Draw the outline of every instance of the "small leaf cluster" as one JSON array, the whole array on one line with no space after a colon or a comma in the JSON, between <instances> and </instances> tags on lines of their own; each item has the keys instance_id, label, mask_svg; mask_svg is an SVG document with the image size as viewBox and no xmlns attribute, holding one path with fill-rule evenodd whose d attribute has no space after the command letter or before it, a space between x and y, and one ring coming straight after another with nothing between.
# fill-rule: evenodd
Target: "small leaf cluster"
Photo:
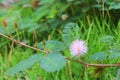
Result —
<instances>
[{"instance_id":1,"label":"small leaf cluster","mask_svg":"<svg viewBox=\"0 0 120 80\"><path fill-rule=\"evenodd\" d=\"M70 43L72 40L76 38L76 36L79 37L78 35L80 34L78 34L79 26L77 24L73 23L68 23L63 30L63 35L62 33L63 39L63 41L51 40L44 41L46 42L43 45L42 42L38 43L38 48L42 49L47 50L47 53L41 54L43 53L35 54L31 55L29 58L23 61L22 61L8 70L8 71L5 72L5 75L13 75L20 72L21 71L25 70L25 69L30 67L36 63L40 62L39 63L41 68L45 70L45 71L52 72L58 71L63 68L66 64L66 60L64 56L62 55L62 51L65 51L63 50L68 49L68 45L65 45L69 43L68 42ZM65 41L65 37L69 38L70 39L66 39ZM75 34L72 36L70 35Z\"/></svg>"}]
</instances>

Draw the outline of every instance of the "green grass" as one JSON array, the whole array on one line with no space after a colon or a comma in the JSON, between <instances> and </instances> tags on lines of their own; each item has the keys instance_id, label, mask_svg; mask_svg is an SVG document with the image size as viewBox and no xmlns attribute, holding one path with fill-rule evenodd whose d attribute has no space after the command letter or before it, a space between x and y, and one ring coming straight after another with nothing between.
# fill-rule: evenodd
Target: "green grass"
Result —
<instances>
[{"instance_id":1,"label":"green grass","mask_svg":"<svg viewBox=\"0 0 120 80\"><path fill-rule=\"evenodd\" d=\"M27 69L13 76L4 77L4 72L8 70L11 67L23 60L27 58L34 53L34 51L24 47L20 47L19 45L14 44L14 46L12 46L12 42L11 42L6 39L4 39L2 38L0 42L2 43L2 42L4 43L0 45L1 46L0 55L0 68L1 66L0 73L1 73L0 78L2 80L33 80L41 78L39 79L42 80L83 80L84 77L84 80L113 80L116 78L117 70L119 68L115 67L111 67L105 68L105 70L100 69L100 72L99 70L92 67L88 67L88 68L84 70L83 66L80 64L75 62L69 61L67 63L65 67L61 70L57 72L52 73L48 72L46 72L39 67L39 64L36 64L30 68ZM88 47L88 53L84 56L82 57L85 57L84 60L85 61L89 63L97 63L89 60L89 56L98 52L103 51L107 51L112 44L113 46L115 42L119 42L116 44L119 44L120 42L119 32L117 28L119 27L115 26L112 26L104 20L103 20L101 25L100 21L96 18L98 17L95 17L95 20L91 20L91 23L87 26L86 27L87 22L79 21L78 24L80 24L80 28L81 32L79 33L81 38L82 39L87 41ZM104 36L105 35L110 35L115 37L113 43L110 45L105 46L104 44L100 42L100 37ZM115 63L120 61L119 58L117 61L109 60L104 60L106 61L101 63ZM51 38L54 39L56 38L56 35L54 29L50 34ZM69 51L70 50L68 50L63 53L65 54L70 54ZM60 32L59 35L58 39L62 38L61 37ZM61 32L63 31L58 31Z\"/></svg>"},{"instance_id":2,"label":"green grass","mask_svg":"<svg viewBox=\"0 0 120 80\"><path fill-rule=\"evenodd\" d=\"M41 4L40 5L39 7L35 8L31 7L25 8L21 7L25 4L31 4L35 1L33 0L24 0L26 1L21 1L17 3L10 9L5 10L1 8L0 9L0 31L1 33L5 33L11 35L17 40L23 41L27 42L28 45L35 47L37 47L37 43L46 41L47 40L62 40L62 32L64 25L70 22L74 22L78 24L80 29L79 33L80 35L80 39L85 40L87 44L88 48L88 53L80 58L82 59L82 60L89 63L97 63L110 64L120 62L120 57L116 59L108 59L108 57L104 60L98 61L90 60L90 56L99 52L103 51L107 53L107 55L110 55L109 50L114 48L120 50L120 22L117 21L119 18L115 21L111 19L117 18L111 15L113 15L117 16L114 12L115 11L116 13L116 9L113 7L113 13L108 9L103 18L101 11L97 11L96 8L92 8L90 7L96 5L101 6L101 3L97 2L98 0L94 2L93 0L93 3L88 0L84 2L76 0L72 2L72 0L67 0L65 3L64 0L52 0L52 2L49 2L49 0L39 0ZM11 41L0 36L0 80L116 80L117 74L119 67L108 67L104 69L103 68L87 67L86 70L82 64L71 61L67 61L66 65L62 70L55 72L47 72L40 68L39 62L31 67L12 76L5 76L4 73L10 68L14 66L20 62L26 59L32 55L38 53L38 52L25 47L14 43ZM106 35L112 36L115 38L109 43L104 43L100 41L103 36L105 36ZM8 25L6 28L8 29L3 30L4 26L3 27L2 20L6 19ZM65 49L67 50L62 51L63 55L64 55L68 56L70 53L69 48ZM61 17L63 15L67 15L69 17L65 20L62 20ZM111 5L109 1L106 0L105 2L108 2L107 6ZM14 23L18 24L16 29ZM114 0L110 2L112 3L116 1ZM117 6L119 10L119 5L117 5ZM12 34L11 31L15 31ZM117 24L115 23L119 22L117 26ZM100 8L99 6L97 9ZM40 54L42 54L41 51ZM98 57L100 56L95 56Z\"/></svg>"}]
</instances>

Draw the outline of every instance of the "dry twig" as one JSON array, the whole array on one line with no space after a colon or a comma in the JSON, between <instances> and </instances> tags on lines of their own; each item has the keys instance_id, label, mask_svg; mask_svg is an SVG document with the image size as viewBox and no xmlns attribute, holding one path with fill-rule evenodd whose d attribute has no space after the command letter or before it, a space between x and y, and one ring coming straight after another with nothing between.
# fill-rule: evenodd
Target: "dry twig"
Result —
<instances>
[{"instance_id":1,"label":"dry twig","mask_svg":"<svg viewBox=\"0 0 120 80\"><path fill-rule=\"evenodd\" d=\"M83 64L85 67L93 66L94 67L114 67L117 66L115 67L119 66L120 68L120 63L112 64L90 64L85 62L81 60L76 60L69 58L65 57L66 59L72 61ZM26 47L37 51L44 52L46 53L47 51L42 50L28 45L20 42L12 38L5 35L1 33L0 34L0 35L10 40L15 43Z\"/></svg>"}]
</instances>

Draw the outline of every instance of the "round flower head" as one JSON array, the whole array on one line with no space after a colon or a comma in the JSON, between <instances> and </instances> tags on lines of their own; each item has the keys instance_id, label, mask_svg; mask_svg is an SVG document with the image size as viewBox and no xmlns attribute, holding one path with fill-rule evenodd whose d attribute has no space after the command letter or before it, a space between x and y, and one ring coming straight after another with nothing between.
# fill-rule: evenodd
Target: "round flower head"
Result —
<instances>
[{"instance_id":1,"label":"round flower head","mask_svg":"<svg viewBox=\"0 0 120 80\"><path fill-rule=\"evenodd\" d=\"M73 56L75 56L84 55L87 51L87 46L86 46L84 41L80 40L75 40L75 42L74 40L70 46L70 51Z\"/></svg>"}]
</instances>

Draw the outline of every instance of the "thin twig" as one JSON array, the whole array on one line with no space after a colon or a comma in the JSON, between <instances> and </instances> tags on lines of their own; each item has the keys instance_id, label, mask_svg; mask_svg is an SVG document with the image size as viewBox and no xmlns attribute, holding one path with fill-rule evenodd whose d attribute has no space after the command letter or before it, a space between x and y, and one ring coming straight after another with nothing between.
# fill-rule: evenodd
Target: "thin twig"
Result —
<instances>
[{"instance_id":1,"label":"thin twig","mask_svg":"<svg viewBox=\"0 0 120 80\"><path fill-rule=\"evenodd\" d=\"M111 67L120 66L120 63L112 64L91 64L84 62L81 60L74 60L70 58L66 58L66 59L77 62L83 64L83 65L89 67L87 66L100 67Z\"/></svg>"},{"instance_id":2,"label":"thin twig","mask_svg":"<svg viewBox=\"0 0 120 80\"><path fill-rule=\"evenodd\" d=\"M23 43L16 40L5 35L1 33L0 34L0 35L12 41L17 44L19 44L26 47L37 51L44 52L46 53L46 51L33 47Z\"/></svg>"},{"instance_id":3,"label":"thin twig","mask_svg":"<svg viewBox=\"0 0 120 80\"><path fill-rule=\"evenodd\" d=\"M68 60L70 60L75 62L80 63L85 66L88 67L88 66L99 67L114 67L117 66L115 67L120 66L120 63L112 64L90 64L85 62L81 60L75 60L70 58L64 57ZM24 44L16 40L5 35L1 33L0 34L0 35L12 41L17 44L19 44L26 47L37 51L44 52L46 53L47 51L42 50L34 47L32 47L26 44Z\"/></svg>"}]
</instances>

